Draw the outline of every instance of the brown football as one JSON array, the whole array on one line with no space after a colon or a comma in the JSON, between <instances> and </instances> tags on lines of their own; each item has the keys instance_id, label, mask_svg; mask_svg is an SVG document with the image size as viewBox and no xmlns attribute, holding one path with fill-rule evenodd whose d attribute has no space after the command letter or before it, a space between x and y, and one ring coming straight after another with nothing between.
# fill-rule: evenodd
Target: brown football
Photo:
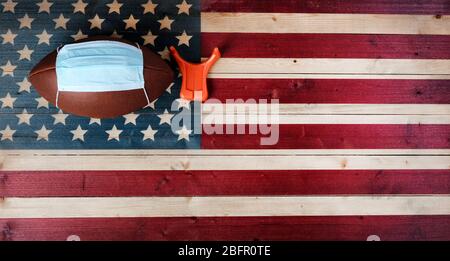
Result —
<instances>
[{"instance_id":1,"label":"brown football","mask_svg":"<svg viewBox=\"0 0 450 261\"><path fill-rule=\"evenodd\" d=\"M60 92L58 96L58 107L65 112L76 115L97 118L111 118L127 114L149 105L143 89L137 90L102 92ZM166 62L161 57L145 47L140 47L143 53L145 89L151 102L158 98L167 89L174 79L174 72ZM28 79L37 90L39 94L52 104L56 104L56 99L58 90L56 70L56 65L57 51L55 50L44 58L33 68L29 74ZM103 40L117 41L136 46L134 43L124 40L107 37L90 37L77 42L81 42Z\"/></svg>"}]
</instances>

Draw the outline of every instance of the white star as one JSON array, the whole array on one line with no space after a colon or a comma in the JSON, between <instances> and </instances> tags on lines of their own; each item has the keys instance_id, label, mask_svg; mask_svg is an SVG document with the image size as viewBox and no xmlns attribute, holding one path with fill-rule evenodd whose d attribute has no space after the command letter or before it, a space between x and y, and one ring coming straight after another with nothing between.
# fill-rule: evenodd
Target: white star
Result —
<instances>
[{"instance_id":1,"label":"white star","mask_svg":"<svg viewBox=\"0 0 450 261\"><path fill-rule=\"evenodd\" d=\"M0 102L2 102L2 104L1 108L5 108L10 107L8 108L13 108L13 103L15 102L17 98L12 98L10 94L11 93L7 93L5 97L1 98L0 97Z\"/></svg>"},{"instance_id":2,"label":"white star","mask_svg":"<svg viewBox=\"0 0 450 261\"><path fill-rule=\"evenodd\" d=\"M159 124L161 125L165 123L169 125L171 125L171 120L174 115L175 114L171 114L167 112L169 111L166 109L163 114L158 115L159 119L160 117L160 122Z\"/></svg>"},{"instance_id":3,"label":"white star","mask_svg":"<svg viewBox=\"0 0 450 261\"><path fill-rule=\"evenodd\" d=\"M120 8L121 8L123 4L118 3L117 0L115 0L111 3L106 5L109 7L109 13L114 13L114 12L118 14L120 14Z\"/></svg>"},{"instance_id":4,"label":"white star","mask_svg":"<svg viewBox=\"0 0 450 261\"><path fill-rule=\"evenodd\" d=\"M30 91L31 83L26 79L28 78L24 78L22 82L17 83L19 86L19 92L18 90L19 94L21 92L25 92L23 91L30 93Z\"/></svg>"},{"instance_id":5,"label":"white star","mask_svg":"<svg viewBox=\"0 0 450 261\"><path fill-rule=\"evenodd\" d=\"M157 53L161 56L161 58L166 60L170 60L170 52L168 48L166 47L165 46L164 50L163 50Z\"/></svg>"},{"instance_id":6,"label":"white star","mask_svg":"<svg viewBox=\"0 0 450 261\"><path fill-rule=\"evenodd\" d=\"M19 119L18 123L19 125L21 124L25 124L30 125L30 120L33 115L34 114L29 114L25 108L22 113L15 116Z\"/></svg>"},{"instance_id":7,"label":"white star","mask_svg":"<svg viewBox=\"0 0 450 261\"><path fill-rule=\"evenodd\" d=\"M124 19L125 24L126 22L125 30L129 28L132 28L136 30L136 24L141 20L137 19L136 19L132 16L134 15L129 15L131 16L127 19Z\"/></svg>"},{"instance_id":8,"label":"white star","mask_svg":"<svg viewBox=\"0 0 450 261\"><path fill-rule=\"evenodd\" d=\"M25 14L23 18L19 18L18 21L20 22L20 26L19 29L26 28L32 29L31 28L31 24L34 20L34 19L29 17L28 14Z\"/></svg>"},{"instance_id":9,"label":"white star","mask_svg":"<svg viewBox=\"0 0 450 261\"><path fill-rule=\"evenodd\" d=\"M71 5L75 8L74 9L73 13L75 13L80 12L84 14L85 13L85 9L88 4L84 3L82 0L78 0L78 2Z\"/></svg>"},{"instance_id":10,"label":"white star","mask_svg":"<svg viewBox=\"0 0 450 261\"><path fill-rule=\"evenodd\" d=\"M35 36L39 38L38 44L40 44L44 43L48 45L50 45L50 39L53 35L52 34L48 34L46 30L44 29L42 33L40 34L38 34Z\"/></svg>"},{"instance_id":11,"label":"white star","mask_svg":"<svg viewBox=\"0 0 450 261\"><path fill-rule=\"evenodd\" d=\"M159 35L153 35L151 31L149 31L147 35L141 36L144 40L144 45L150 44L154 46L155 46L155 41L158 36Z\"/></svg>"},{"instance_id":12,"label":"white star","mask_svg":"<svg viewBox=\"0 0 450 261\"><path fill-rule=\"evenodd\" d=\"M70 36L76 41L86 38L87 38L87 35L83 34L83 31L82 33L81 29L76 33L78 34L72 35Z\"/></svg>"},{"instance_id":13,"label":"white star","mask_svg":"<svg viewBox=\"0 0 450 261\"><path fill-rule=\"evenodd\" d=\"M155 8L159 5L157 4L153 4L153 2L151 0L146 3L147 4L142 4L142 8L143 6L144 8L145 9L143 13L146 14L146 13L150 13L155 14Z\"/></svg>"},{"instance_id":14,"label":"white star","mask_svg":"<svg viewBox=\"0 0 450 261\"><path fill-rule=\"evenodd\" d=\"M141 115L133 113L132 113L130 114L124 115L125 121L124 125L126 125L130 123L134 125L136 125L136 119Z\"/></svg>"},{"instance_id":15,"label":"white star","mask_svg":"<svg viewBox=\"0 0 450 261\"><path fill-rule=\"evenodd\" d=\"M46 0L44 0L40 3L37 3L37 4L39 7L39 11L38 11L39 13L44 12L50 13L50 8L53 4L54 3L50 3Z\"/></svg>"},{"instance_id":16,"label":"white star","mask_svg":"<svg viewBox=\"0 0 450 261\"><path fill-rule=\"evenodd\" d=\"M73 135L72 141L74 141L78 139L84 142L84 136L87 132L87 130L83 130L79 124L77 128L77 129L70 131Z\"/></svg>"},{"instance_id":17,"label":"white star","mask_svg":"<svg viewBox=\"0 0 450 261\"><path fill-rule=\"evenodd\" d=\"M14 40L17 36L17 34L13 34L9 28L7 32L8 33L2 34L1 35L2 39L3 37L3 44L5 44L9 43L14 44Z\"/></svg>"},{"instance_id":18,"label":"white star","mask_svg":"<svg viewBox=\"0 0 450 261\"><path fill-rule=\"evenodd\" d=\"M49 134L53 131L51 130L45 129L47 128L43 125L41 129L36 131L33 131L38 135L37 137L37 141L42 140L44 140L48 141L49 137L48 138Z\"/></svg>"},{"instance_id":19,"label":"white star","mask_svg":"<svg viewBox=\"0 0 450 261\"><path fill-rule=\"evenodd\" d=\"M178 141L183 139L189 141L189 136L192 132L192 130L188 130L184 125L181 129L175 132L179 135L178 140Z\"/></svg>"},{"instance_id":20,"label":"white star","mask_svg":"<svg viewBox=\"0 0 450 261\"><path fill-rule=\"evenodd\" d=\"M165 29L171 30L171 24L175 21L168 18L170 17L166 16L165 15L164 19L158 20L158 21L160 24L160 30Z\"/></svg>"},{"instance_id":21,"label":"white star","mask_svg":"<svg viewBox=\"0 0 450 261\"><path fill-rule=\"evenodd\" d=\"M89 125L96 124L101 125L101 119L95 118L90 118L90 120Z\"/></svg>"},{"instance_id":22,"label":"white star","mask_svg":"<svg viewBox=\"0 0 450 261\"><path fill-rule=\"evenodd\" d=\"M158 132L157 130L153 130L150 125L149 125L147 129L143 131L140 132L144 134L143 141L144 139L144 141L148 139L150 139L154 141L154 135Z\"/></svg>"},{"instance_id":23,"label":"white star","mask_svg":"<svg viewBox=\"0 0 450 261\"><path fill-rule=\"evenodd\" d=\"M90 29L96 29L94 28L102 29L102 23L103 23L105 19L102 19L96 14L94 18L88 20L91 24Z\"/></svg>"},{"instance_id":24,"label":"white star","mask_svg":"<svg viewBox=\"0 0 450 261\"><path fill-rule=\"evenodd\" d=\"M0 134L2 134L1 139L1 141L6 140L7 140L13 141L13 136L15 132L15 130L12 130L9 126L8 124L5 129L1 131L0 130Z\"/></svg>"},{"instance_id":25,"label":"white star","mask_svg":"<svg viewBox=\"0 0 450 261\"><path fill-rule=\"evenodd\" d=\"M1 4L4 6L3 12L9 12L7 11L14 13L15 13L15 6L18 4L16 3L11 0L8 0L4 3Z\"/></svg>"},{"instance_id":26,"label":"white star","mask_svg":"<svg viewBox=\"0 0 450 261\"><path fill-rule=\"evenodd\" d=\"M25 59L31 61L31 54L35 51L28 49L28 45L25 45L23 49L17 51L20 55L19 61L20 60L21 60Z\"/></svg>"},{"instance_id":27,"label":"white star","mask_svg":"<svg viewBox=\"0 0 450 261\"><path fill-rule=\"evenodd\" d=\"M183 31L182 35L178 36L175 37L179 40L178 46L180 46L184 44L185 45L189 47L190 45L190 38L191 40L192 36L187 35L186 31Z\"/></svg>"},{"instance_id":28,"label":"white star","mask_svg":"<svg viewBox=\"0 0 450 261\"><path fill-rule=\"evenodd\" d=\"M14 76L14 70L18 67L13 65L12 65L10 61L8 60L6 64L2 66L0 66L0 67L2 70L3 71L2 76L11 75L9 76Z\"/></svg>"},{"instance_id":29,"label":"white star","mask_svg":"<svg viewBox=\"0 0 450 261\"><path fill-rule=\"evenodd\" d=\"M52 117L54 118L54 122L53 125L55 125L59 123L60 123L64 125L66 125L65 121L68 116L69 116L68 114L64 114L60 109L58 113L59 114L53 114Z\"/></svg>"},{"instance_id":30,"label":"white star","mask_svg":"<svg viewBox=\"0 0 450 261\"><path fill-rule=\"evenodd\" d=\"M62 27L60 28L67 29L67 23L70 19L69 18L65 18L62 13L61 15L60 13L60 15L57 19L53 19L54 22L56 23L55 28L56 29Z\"/></svg>"},{"instance_id":31,"label":"white star","mask_svg":"<svg viewBox=\"0 0 450 261\"><path fill-rule=\"evenodd\" d=\"M49 108L49 104L47 100L45 98L41 97L35 99L38 103L37 108L39 108L44 107L48 109Z\"/></svg>"},{"instance_id":32,"label":"white star","mask_svg":"<svg viewBox=\"0 0 450 261\"><path fill-rule=\"evenodd\" d=\"M190 110L191 106L190 107L191 101L181 98L177 99L176 100L178 104L178 109L180 109L184 107L185 108Z\"/></svg>"},{"instance_id":33,"label":"white star","mask_svg":"<svg viewBox=\"0 0 450 261\"><path fill-rule=\"evenodd\" d=\"M109 134L108 141L113 140L115 140L120 141L120 137L119 137L122 132L122 130L118 130L116 126L114 125L112 129L108 131L105 131Z\"/></svg>"},{"instance_id":34,"label":"white star","mask_svg":"<svg viewBox=\"0 0 450 261\"><path fill-rule=\"evenodd\" d=\"M192 4L188 4L185 0L183 0L182 4L180 4L176 5L178 9L179 9L178 14L182 14L184 13L188 15L189 15L189 11L192 6Z\"/></svg>"}]
</instances>

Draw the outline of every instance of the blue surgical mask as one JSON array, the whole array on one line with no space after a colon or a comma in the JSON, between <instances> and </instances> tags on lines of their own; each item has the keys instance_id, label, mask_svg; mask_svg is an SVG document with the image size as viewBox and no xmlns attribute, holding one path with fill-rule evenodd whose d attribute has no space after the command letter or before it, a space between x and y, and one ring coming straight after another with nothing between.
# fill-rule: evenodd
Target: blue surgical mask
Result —
<instances>
[{"instance_id":1,"label":"blue surgical mask","mask_svg":"<svg viewBox=\"0 0 450 261\"><path fill-rule=\"evenodd\" d=\"M125 43L114 41L100 40L98 41L85 42L66 45L59 50L56 61L56 68L58 87L58 92L101 92L122 91L138 89L144 89L143 62L143 55L141 49Z\"/></svg>"}]
</instances>

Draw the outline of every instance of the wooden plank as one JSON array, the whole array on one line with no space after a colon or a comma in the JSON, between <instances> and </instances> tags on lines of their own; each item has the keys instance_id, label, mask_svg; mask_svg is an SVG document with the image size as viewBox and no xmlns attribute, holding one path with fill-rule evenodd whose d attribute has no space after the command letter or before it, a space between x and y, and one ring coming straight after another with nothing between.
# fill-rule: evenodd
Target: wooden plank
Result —
<instances>
[{"instance_id":1,"label":"wooden plank","mask_svg":"<svg viewBox=\"0 0 450 261\"><path fill-rule=\"evenodd\" d=\"M227 104L210 103L202 105L202 124L209 124L304 124L450 124L450 106L446 105L437 105L391 104L387 105L367 104L265 104L247 103Z\"/></svg>"},{"instance_id":2,"label":"wooden plank","mask_svg":"<svg viewBox=\"0 0 450 261\"><path fill-rule=\"evenodd\" d=\"M294 124L377 124L443 124L447 125L450 124L450 115L300 115L284 114L280 115L276 114L271 114L239 115L229 114L219 115L204 113L206 114L202 114L202 124L206 125L229 124Z\"/></svg>"},{"instance_id":3,"label":"wooden plank","mask_svg":"<svg viewBox=\"0 0 450 261\"><path fill-rule=\"evenodd\" d=\"M374 114L383 115L387 114L396 115L446 115L450 114L450 104L370 104L362 103L363 104L354 103L280 103L276 105L280 114L292 114L296 115L301 114L327 114L332 115L337 114L354 115L369 114L376 115ZM267 104L257 104L260 98L257 97L253 99L254 102L220 104L212 101L202 104L202 109L203 113L212 114L221 114L228 111L242 114L246 112L254 114L266 108L270 110L270 99ZM0 113L0 115L8 116L12 115L17 118L23 112L17 113L7 111ZM51 115L58 115L47 112L41 112L35 114L29 113L30 115L39 117ZM155 115L159 113L152 111L148 111L137 114L140 115ZM69 118L65 120L66 125L73 125L74 119ZM236 98L237 101L242 98Z\"/></svg>"},{"instance_id":4,"label":"wooden plank","mask_svg":"<svg viewBox=\"0 0 450 261\"><path fill-rule=\"evenodd\" d=\"M341 74L331 73L327 74L319 73L315 74L301 73L257 73L253 74L233 73L211 73L207 75L209 79L353 79L366 80L381 79L404 80L446 80L450 79L448 74L444 74L440 75L439 74L431 75L407 74Z\"/></svg>"},{"instance_id":5,"label":"wooden plank","mask_svg":"<svg viewBox=\"0 0 450 261\"><path fill-rule=\"evenodd\" d=\"M97 150L93 149L91 150L3 150L1 155L5 157L21 155L25 157L40 156L78 156L82 157L105 156L134 156L138 157L157 156L174 156L178 157L189 156L232 156L237 155L241 156L252 155L254 156L261 155L275 156L280 155L286 155L290 156L295 155L365 155L369 156L380 155L388 155L392 156L399 155L450 155L450 149L345 149L341 150L327 149L297 149L293 150L289 149L265 150L252 149L246 150L215 150L179 149L167 150L161 149L139 150L116 150L112 149L104 150Z\"/></svg>"},{"instance_id":6,"label":"wooden plank","mask_svg":"<svg viewBox=\"0 0 450 261\"><path fill-rule=\"evenodd\" d=\"M364 34L360 35L356 34L279 34L275 36L269 33L202 33L201 38L202 50L202 57L209 57L213 48L218 47L221 51L224 58L288 58L292 57L307 58L360 58L395 59L450 59L450 37L445 35L374 35Z\"/></svg>"},{"instance_id":7,"label":"wooden plank","mask_svg":"<svg viewBox=\"0 0 450 261\"><path fill-rule=\"evenodd\" d=\"M364 74L379 75L378 77L385 75L440 75L450 78L450 60L436 59L348 59L308 58L222 58L211 70L211 74L224 74L243 75L239 78L244 78L249 74L347 74Z\"/></svg>"},{"instance_id":8,"label":"wooden plank","mask_svg":"<svg viewBox=\"0 0 450 261\"><path fill-rule=\"evenodd\" d=\"M266 240L350 240L365 241L371 236L378 236L382 241L395 240L450 240L450 216L334 216L332 217L216 217L146 218L101 218L49 219L0 219L0 226L4 232L0 234L0 240L51 240L64 241L77 236L81 241L98 240L237 240L255 241Z\"/></svg>"},{"instance_id":9,"label":"wooden plank","mask_svg":"<svg viewBox=\"0 0 450 261\"><path fill-rule=\"evenodd\" d=\"M314 114L340 115L338 114L353 115L359 115L363 114L380 115L446 115L450 114L450 105L442 104L356 104L346 104L344 103L338 104L302 103L275 103L271 106L278 107L279 114L301 115ZM221 114L228 112L237 112L241 114L245 112L255 114L259 111L263 111L266 107L270 111L271 105L270 104L271 100L268 99L269 105L259 104L254 104L261 98L248 98L253 101L242 103L217 104L213 101L203 104L202 109L202 113L206 115ZM18 116L23 112L16 112L9 111L0 113L3 116L18 121ZM51 115L56 115L55 113L47 112L42 112L34 114L29 113L32 117L45 117ZM65 120L65 125L75 125L80 120L76 118L69 118ZM150 115L163 114L152 111L139 113L139 115ZM55 119L49 117L45 123L51 124ZM137 127L144 127L145 123L140 124L136 123ZM243 98L235 98L238 100Z\"/></svg>"},{"instance_id":10,"label":"wooden plank","mask_svg":"<svg viewBox=\"0 0 450 261\"><path fill-rule=\"evenodd\" d=\"M261 138L271 136L266 133L249 134L250 125L240 126L222 126L223 133L225 133L226 128L233 129L237 133L238 128L246 130L246 134L229 134L212 133L202 135L202 149L302 149L425 149L450 148L450 128L446 125L398 125L394 124L386 125L362 125L358 124L342 125L321 125L310 124L308 125L279 125L279 139L277 143L273 145L261 145ZM252 126L252 129L258 129L258 126Z\"/></svg>"},{"instance_id":11,"label":"wooden plank","mask_svg":"<svg viewBox=\"0 0 450 261\"><path fill-rule=\"evenodd\" d=\"M304 103L282 103L280 104L274 104L273 109L277 108L277 113L281 115L305 115L309 114L342 115L450 115L450 104L326 104ZM219 103L208 103L202 104L202 113L211 115L218 114L233 114L237 115L242 114L257 114L262 111L266 110L270 111L272 107L271 104L243 103L238 103L220 104Z\"/></svg>"},{"instance_id":12,"label":"wooden plank","mask_svg":"<svg viewBox=\"0 0 450 261\"><path fill-rule=\"evenodd\" d=\"M69 152L63 151L29 151L23 153L19 151L4 151L0 156L0 170L7 171L44 171L59 170L63 171L78 170L165 170L208 170L311 170L315 169L330 170L349 169L347 170L380 169L448 169L450 165L450 157L448 153L442 154L442 150L433 150L423 151L415 150L411 151L412 155L405 156L404 151L388 150L369 151L362 154L354 154L356 151L349 155L341 154L335 150L327 151L328 155L314 154L314 151L300 153L296 155L296 150L288 150L284 151L272 150L261 153L257 150L249 151L218 150L211 154L215 150L203 150L192 153L188 150L184 152L169 154L147 154L143 151L136 153L125 151L120 152L108 151ZM381 155L366 155L375 152L381 153ZM104 154L95 155L100 152Z\"/></svg>"},{"instance_id":13,"label":"wooden plank","mask_svg":"<svg viewBox=\"0 0 450 261\"><path fill-rule=\"evenodd\" d=\"M379 14L426 14L435 15L450 14L447 0L416 0L412 1L396 0L382 1L360 0L312 0L306 1L284 0L273 1L267 0L252 1L250 0L223 0L219 1L213 0L203 0L201 6L203 12L270 12L289 13L293 12L300 13L346 13Z\"/></svg>"},{"instance_id":14,"label":"wooden plank","mask_svg":"<svg viewBox=\"0 0 450 261\"><path fill-rule=\"evenodd\" d=\"M132 196L220 196L298 195L336 195L367 194L448 194L450 187L450 170L367 170L363 171L355 170L329 170L272 171L263 170L259 171L123 171L76 171L8 172L4 171L0 172L0 194L4 197L109 197Z\"/></svg>"},{"instance_id":15,"label":"wooden plank","mask_svg":"<svg viewBox=\"0 0 450 261\"><path fill-rule=\"evenodd\" d=\"M450 16L417 15L375 14L336 14L314 13L245 13L223 12L201 12L201 24L202 32L247 33L333 33L356 34L417 34L450 35Z\"/></svg>"},{"instance_id":16,"label":"wooden plank","mask_svg":"<svg viewBox=\"0 0 450 261\"><path fill-rule=\"evenodd\" d=\"M89 118L83 117L69 116L66 120L66 125L60 124L54 125L55 120L49 113L45 114L46 110L41 108L42 114L36 115L31 118L32 128L22 123L18 128L17 125L19 118L14 114L8 113L0 114L1 119L0 131L5 129L7 125L16 131L11 140L2 140L0 147L0 155L2 150L15 149L71 150L72 149L122 149L126 150L130 149L168 149L181 148L198 149L200 146L201 135L193 134L189 136L189 142L183 140L177 141L178 135L172 132L169 125L163 126L159 126L159 118L151 115L143 115L137 119L136 124L129 124L123 125L125 119L119 119L114 120L108 119L102 120L102 126L95 124L89 124ZM160 130L155 135L156 142L148 139L143 141L144 135L141 131L146 130L149 125ZM73 140L73 134L69 131L77 129L79 125L84 129L88 131L83 140ZM48 140L37 140L38 135L35 131L39 130L44 125L50 132ZM107 142L109 136L107 132L113 128L114 124L121 132L117 140Z\"/></svg>"},{"instance_id":17,"label":"wooden plank","mask_svg":"<svg viewBox=\"0 0 450 261\"><path fill-rule=\"evenodd\" d=\"M450 104L450 81L446 80L384 80L326 79L209 79L208 82L211 93L211 97L224 102L228 99L234 99L239 98L245 101L249 99L279 99L279 103L362 103L385 104L403 104L407 103L412 104Z\"/></svg>"},{"instance_id":18,"label":"wooden plank","mask_svg":"<svg viewBox=\"0 0 450 261\"><path fill-rule=\"evenodd\" d=\"M0 207L0 218L54 218L99 217L189 217L193 216L202 217L235 216L341 216L364 215L450 215L450 196L441 196L432 195L410 196L325 196L255 197L168 197L102 197L30 198L4 198Z\"/></svg>"}]
</instances>

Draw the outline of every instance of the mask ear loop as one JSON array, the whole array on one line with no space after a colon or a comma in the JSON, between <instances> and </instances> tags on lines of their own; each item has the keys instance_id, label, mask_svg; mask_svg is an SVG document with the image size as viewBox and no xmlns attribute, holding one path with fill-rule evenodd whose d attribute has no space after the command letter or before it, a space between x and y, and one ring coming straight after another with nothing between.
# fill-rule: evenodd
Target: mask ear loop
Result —
<instances>
[{"instance_id":1,"label":"mask ear loop","mask_svg":"<svg viewBox=\"0 0 450 261\"><path fill-rule=\"evenodd\" d=\"M145 87L145 83L144 86L142 88L144 92L147 102L147 106L146 104L145 108L149 107L151 103L146 89ZM142 48L140 47L139 43L135 42L137 43L135 43L137 48L140 49Z\"/></svg>"},{"instance_id":2,"label":"mask ear loop","mask_svg":"<svg viewBox=\"0 0 450 261\"><path fill-rule=\"evenodd\" d=\"M148 94L146 90L145 85L144 85L142 89L143 89L147 102L147 106L146 104L145 108L149 107L151 103L150 104L150 100Z\"/></svg>"},{"instance_id":3,"label":"mask ear loop","mask_svg":"<svg viewBox=\"0 0 450 261\"><path fill-rule=\"evenodd\" d=\"M59 96L59 90L58 88L56 95L56 104L55 104L57 108L59 108L58 104Z\"/></svg>"},{"instance_id":4,"label":"mask ear loop","mask_svg":"<svg viewBox=\"0 0 450 261\"><path fill-rule=\"evenodd\" d=\"M55 104L57 108L59 108L58 106L59 96L60 90L59 92L58 84L57 86L57 90L55 102L57 104ZM61 45L57 47L57 53L59 53L60 49L64 46L62 45Z\"/></svg>"}]
</instances>

